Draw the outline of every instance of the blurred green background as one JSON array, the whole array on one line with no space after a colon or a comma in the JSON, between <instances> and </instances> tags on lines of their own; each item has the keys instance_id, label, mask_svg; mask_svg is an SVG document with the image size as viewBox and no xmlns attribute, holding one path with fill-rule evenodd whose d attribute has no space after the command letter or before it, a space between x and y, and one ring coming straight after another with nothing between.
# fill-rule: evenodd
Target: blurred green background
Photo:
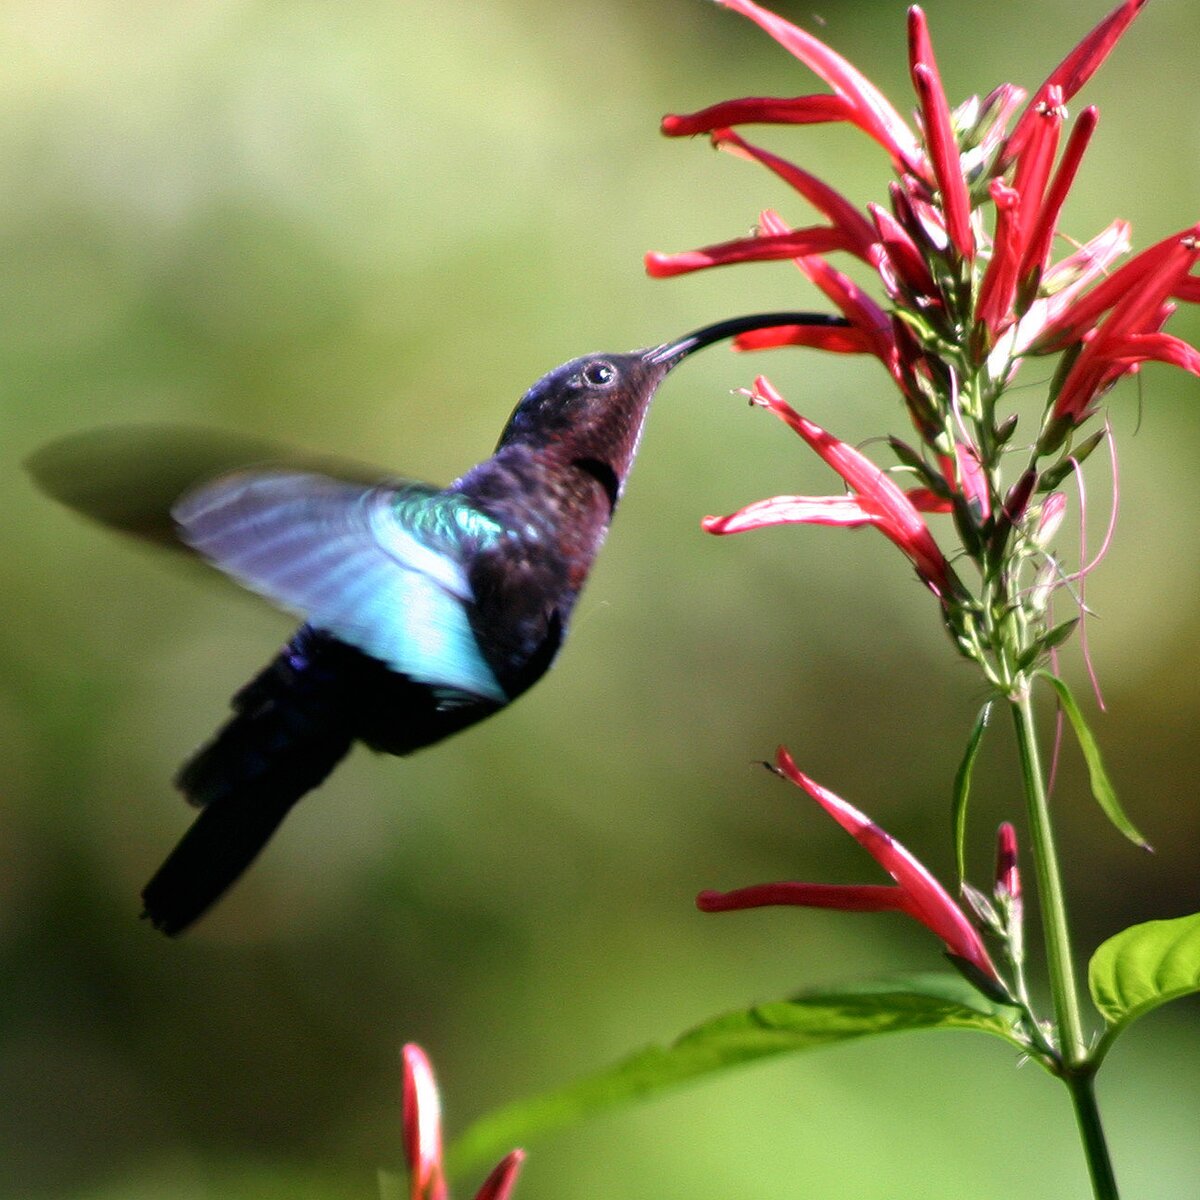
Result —
<instances>
[{"instance_id":1,"label":"blurred green background","mask_svg":"<svg viewBox=\"0 0 1200 1200\"><path fill-rule=\"evenodd\" d=\"M89 526L32 491L20 463L49 438L96 425L165 420L270 436L444 481L487 454L514 400L545 369L588 349L644 346L731 313L821 302L786 263L653 283L641 273L642 251L683 249L745 233L768 204L801 225L806 206L759 168L657 135L658 116L732 96L815 91L812 77L751 25L698 0L598 4L569 0L271 2L267 0L9 0L0 11L0 924L0 1196L40 1198L373 1197L375 1167L399 1162L398 1046L418 1039L438 1065L451 1132L496 1103L554 1085L723 1010L822 983L938 964L936 941L898 918L776 910L703 918L693 892L777 878L876 880L874 865L812 807L752 764L785 740L805 769L873 814L948 879L947 791L981 692L901 558L882 539L807 528L707 539L697 519L779 491L829 491L833 479L784 429L727 394L764 369L795 404L851 441L906 428L893 392L876 363L785 352L749 361L718 350L690 362L663 389L617 524L555 671L519 705L481 727L404 763L360 752L293 815L249 876L205 923L174 944L138 921L138 890L190 819L169 778L290 628L286 620L216 579ZM519 1197L556 1197L1083 1197L1087 1191L1065 1095L996 1041L944 1033L837 1049L740 1073L533 1145ZM1064 754L1057 804L1080 951L1132 921L1200 909L1200 682L1194 664L1200 625L1200 389L1193 378L1153 367L1111 398L1121 450L1122 512L1113 552L1088 583L1091 646L1110 709L1095 722L1126 806L1159 850L1143 858L1105 825L1087 798L1076 755ZM1200 214L1200 143L1192 0L1156 0L1084 95L1104 117L1065 221L1081 240L1122 215L1143 247ZM1138 1026L1109 1059L1100 1088L1128 1197L1193 1196L1200 1173L1198 1008L1181 1003ZM1108 3L932 0L927 7L951 99L1009 80L1035 86ZM779 5L858 63L909 112L901 4ZM762 136L863 203L884 197L885 157L853 130L814 127ZM1020 811L1006 729L986 749L973 828L974 874L986 882L995 822ZM1104 469L1093 472L1092 545L1105 525ZM1172 328L1200 338L1194 309ZM1086 689L1076 647L1068 671Z\"/></svg>"}]
</instances>

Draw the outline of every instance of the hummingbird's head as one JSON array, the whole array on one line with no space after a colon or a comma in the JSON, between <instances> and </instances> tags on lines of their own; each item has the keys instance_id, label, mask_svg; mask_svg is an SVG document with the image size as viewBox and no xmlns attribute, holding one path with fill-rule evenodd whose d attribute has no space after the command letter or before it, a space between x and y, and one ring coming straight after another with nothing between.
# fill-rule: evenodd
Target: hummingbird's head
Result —
<instances>
[{"instance_id":1,"label":"hummingbird's head","mask_svg":"<svg viewBox=\"0 0 1200 1200\"><path fill-rule=\"evenodd\" d=\"M515 409L501 437L498 449L517 444L565 463L587 462L590 471L601 465L620 488L633 461L649 404L666 375L693 352L746 331L797 324L845 325L845 319L824 314L798 313L771 313L735 318L709 325L670 342L630 353L595 353L576 358L554 369L532 386Z\"/></svg>"}]
</instances>

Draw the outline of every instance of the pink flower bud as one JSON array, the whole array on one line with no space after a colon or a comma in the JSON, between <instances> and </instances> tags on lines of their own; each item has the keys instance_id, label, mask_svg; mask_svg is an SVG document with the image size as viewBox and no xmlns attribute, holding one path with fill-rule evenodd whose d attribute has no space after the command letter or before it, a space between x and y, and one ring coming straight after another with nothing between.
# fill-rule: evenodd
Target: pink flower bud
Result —
<instances>
[{"instance_id":1,"label":"pink flower bud","mask_svg":"<svg viewBox=\"0 0 1200 1200\"><path fill-rule=\"evenodd\" d=\"M1011 823L1005 822L998 828L995 879L995 893L998 899L1006 897L1014 901L1020 901L1022 893L1020 875L1018 865L1018 850L1015 830Z\"/></svg>"}]
</instances>

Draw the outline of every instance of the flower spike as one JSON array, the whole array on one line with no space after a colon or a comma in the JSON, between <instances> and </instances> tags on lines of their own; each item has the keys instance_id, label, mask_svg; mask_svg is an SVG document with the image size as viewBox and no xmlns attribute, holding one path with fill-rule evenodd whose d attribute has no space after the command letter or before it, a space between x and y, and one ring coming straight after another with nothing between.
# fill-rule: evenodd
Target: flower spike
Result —
<instances>
[{"instance_id":1,"label":"flower spike","mask_svg":"<svg viewBox=\"0 0 1200 1200\"><path fill-rule=\"evenodd\" d=\"M793 905L857 911L900 911L919 921L939 937L953 957L966 961L984 978L1000 987L1000 978L977 931L941 885L910 852L857 809L801 772L785 748L778 748L775 769L811 797L866 850L893 879L896 885L834 885L783 882L743 888L724 893L705 890L697 896L697 906L705 913L775 905Z\"/></svg>"}]
</instances>

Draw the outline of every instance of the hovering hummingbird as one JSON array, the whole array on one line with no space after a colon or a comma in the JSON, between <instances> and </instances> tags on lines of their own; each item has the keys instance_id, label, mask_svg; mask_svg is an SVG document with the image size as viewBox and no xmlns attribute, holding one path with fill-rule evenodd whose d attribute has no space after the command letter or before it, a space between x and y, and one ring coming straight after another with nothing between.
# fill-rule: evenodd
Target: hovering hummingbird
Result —
<instances>
[{"instance_id":1,"label":"hovering hummingbird","mask_svg":"<svg viewBox=\"0 0 1200 1200\"><path fill-rule=\"evenodd\" d=\"M445 488L409 481L368 482L290 466L259 465L221 473L186 491L170 508L174 536L237 582L305 621L275 659L232 699L233 717L183 766L174 782L200 813L142 893L144 916L167 935L178 934L198 918L243 874L298 799L322 782L357 740L378 751L404 756L474 724L514 701L548 670L564 639L574 605L607 531L633 462L650 401L667 372L696 350L745 331L785 325L843 325L844 319L824 314L773 313L726 320L645 351L577 357L545 375L524 395L505 426L494 454ZM56 498L124 531L160 536L142 522L139 503L81 483L76 438L39 451L28 464L38 482Z\"/></svg>"}]
</instances>

